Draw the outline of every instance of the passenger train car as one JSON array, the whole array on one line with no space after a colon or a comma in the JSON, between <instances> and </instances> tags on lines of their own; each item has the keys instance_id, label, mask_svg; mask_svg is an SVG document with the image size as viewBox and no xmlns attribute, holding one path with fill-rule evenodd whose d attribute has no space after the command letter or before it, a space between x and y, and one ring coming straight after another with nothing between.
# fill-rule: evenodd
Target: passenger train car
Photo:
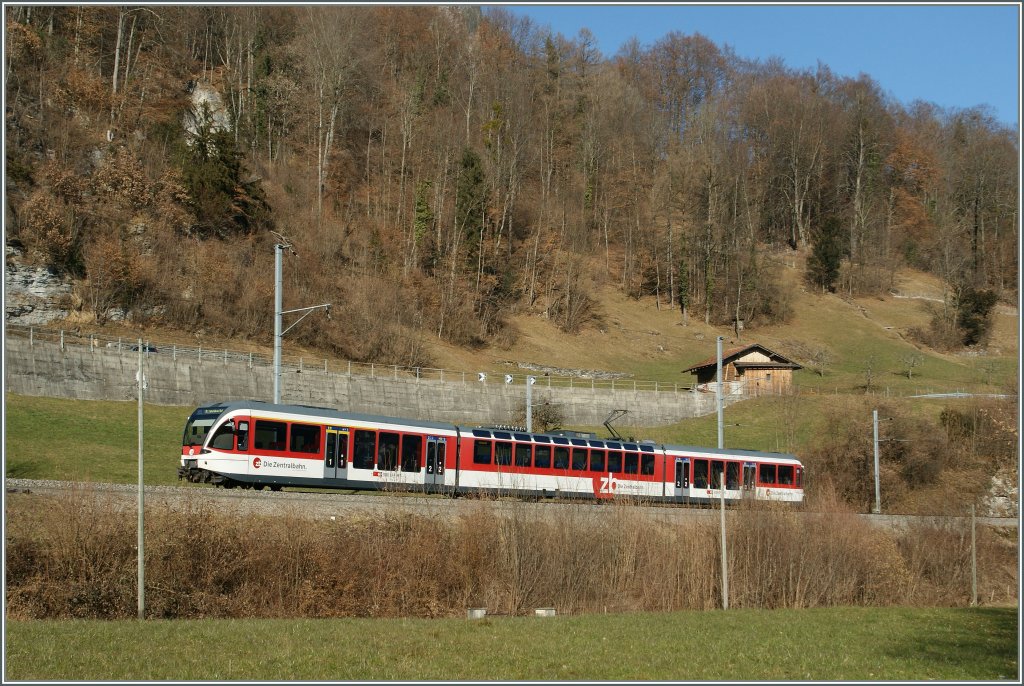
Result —
<instances>
[{"instance_id":1,"label":"passenger train car","mask_svg":"<svg viewBox=\"0 0 1024 686\"><path fill-rule=\"evenodd\" d=\"M610 498L628 496L646 500L698 504L719 500L723 481L727 501L750 498L792 502L803 501L803 466L793 455L597 439L562 433L529 433L515 428L465 427L444 423L351 413L325 408L244 401L214 404L196 409L186 422L178 476L192 482L206 482L222 486L279 490L284 486L368 490L410 489L454 495L475 492L497 492L536 497Z\"/></svg>"}]
</instances>

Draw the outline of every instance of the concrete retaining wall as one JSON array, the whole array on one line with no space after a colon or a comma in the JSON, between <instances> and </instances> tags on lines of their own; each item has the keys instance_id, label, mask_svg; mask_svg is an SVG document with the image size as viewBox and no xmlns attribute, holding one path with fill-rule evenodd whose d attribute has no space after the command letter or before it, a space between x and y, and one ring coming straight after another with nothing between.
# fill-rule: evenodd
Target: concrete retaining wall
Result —
<instances>
[{"instance_id":1,"label":"concrete retaining wall","mask_svg":"<svg viewBox=\"0 0 1024 686\"><path fill-rule=\"evenodd\" d=\"M281 371L281 396L283 402L340 408L344 410L467 424L508 423L525 401L524 386L490 383L373 377L311 369ZM114 348L67 346L62 350L59 343L8 337L6 341L6 391L27 395L103 400L135 400L138 353ZM146 355L147 403L194 407L213 402L238 399L273 399L273 371L271 367L252 366L242 361L177 358L160 353ZM532 390L534 404L546 401L559 405L566 425L600 425L613 410L624 409L629 412L619 423L620 427L665 425L715 412L715 394L690 391L669 392L574 388L545 388L539 382ZM742 399L734 396L726 398L726 403Z\"/></svg>"}]
</instances>

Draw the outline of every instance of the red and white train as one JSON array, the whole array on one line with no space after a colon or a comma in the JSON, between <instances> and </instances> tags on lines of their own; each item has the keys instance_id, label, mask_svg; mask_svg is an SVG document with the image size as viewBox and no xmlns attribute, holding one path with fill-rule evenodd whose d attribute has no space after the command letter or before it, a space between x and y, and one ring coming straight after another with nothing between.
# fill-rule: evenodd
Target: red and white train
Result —
<instances>
[{"instance_id":1,"label":"red and white train","mask_svg":"<svg viewBox=\"0 0 1024 686\"><path fill-rule=\"evenodd\" d=\"M792 502L803 502L803 465L791 455L743 450L728 450L599 439L564 433L528 433L514 428L462 427L453 424L350 413L324 408L240 400L197 408L185 423L179 478L231 487L279 490L283 487L371 490L408 489L450 494L497 492L534 497L566 497L608 499L618 495L657 501L697 504L719 500L723 477L726 500L750 498Z\"/></svg>"}]
</instances>

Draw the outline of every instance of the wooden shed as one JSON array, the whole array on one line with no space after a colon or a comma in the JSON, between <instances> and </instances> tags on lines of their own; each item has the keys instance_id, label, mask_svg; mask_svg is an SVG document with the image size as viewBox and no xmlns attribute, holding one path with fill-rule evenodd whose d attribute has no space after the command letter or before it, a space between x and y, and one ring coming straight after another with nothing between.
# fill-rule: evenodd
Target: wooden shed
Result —
<instances>
[{"instance_id":1,"label":"wooden shed","mask_svg":"<svg viewBox=\"0 0 1024 686\"><path fill-rule=\"evenodd\" d=\"M722 359L722 381L731 385L728 392L752 395L782 393L791 387L793 371L803 367L783 356L755 343L747 346L723 350ZM692 366L683 371L696 375L698 388L702 390L714 390L717 370L717 354Z\"/></svg>"}]
</instances>

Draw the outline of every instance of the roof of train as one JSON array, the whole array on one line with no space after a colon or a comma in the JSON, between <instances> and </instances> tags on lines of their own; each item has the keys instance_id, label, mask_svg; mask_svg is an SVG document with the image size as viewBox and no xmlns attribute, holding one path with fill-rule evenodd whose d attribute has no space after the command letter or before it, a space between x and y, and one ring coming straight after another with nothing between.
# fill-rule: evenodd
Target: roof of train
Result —
<instances>
[{"instance_id":1,"label":"roof of train","mask_svg":"<svg viewBox=\"0 0 1024 686\"><path fill-rule=\"evenodd\" d=\"M669 451L688 453L699 453L717 455L715 454L734 456L765 457L780 460L791 460L795 462L799 462L798 458L792 454L762 451L738 448L732 449L728 448L722 449L698 446L685 446L681 445L665 444L664 448Z\"/></svg>"},{"instance_id":2,"label":"roof of train","mask_svg":"<svg viewBox=\"0 0 1024 686\"><path fill-rule=\"evenodd\" d=\"M322 417L361 422L371 422L406 425L432 429L455 431L455 424L424 420L358 413L346 412L334 408L286 404L277 404L253 400L241 400L210 404L204 408L222 408L224 412L242 409L248 409L278 412L310 417Z\"/></svg>"},{"instance_id":3,"label":"roof of train","mask_svg":"<svg viewBox=\"0 0 1024 686\"><path fill-rule=\"evenodd\" d=\"M372 422L407 425L431 429L456 431L456 425L448 423L388 416L346 412L333 408L286 404L276 404L254 400L238 400L211 404L197 409L220 409L224 412L242 409L265 410L312 417L324 417L363 422ZM739 456L769 458L799 463L798 458L791 454L760 451L744 449L722 449L700 446L693 446L669 444L655 444L648 441L631 441L608 439L595 439L605 443L624 444L642 444L682 453L694 453L729 456ZM555 434L497 429L511 433L551 436ZM457 427L468 432L473 429L493 431L494 427L463 427Z\"/></svg>"}]
</instances>

